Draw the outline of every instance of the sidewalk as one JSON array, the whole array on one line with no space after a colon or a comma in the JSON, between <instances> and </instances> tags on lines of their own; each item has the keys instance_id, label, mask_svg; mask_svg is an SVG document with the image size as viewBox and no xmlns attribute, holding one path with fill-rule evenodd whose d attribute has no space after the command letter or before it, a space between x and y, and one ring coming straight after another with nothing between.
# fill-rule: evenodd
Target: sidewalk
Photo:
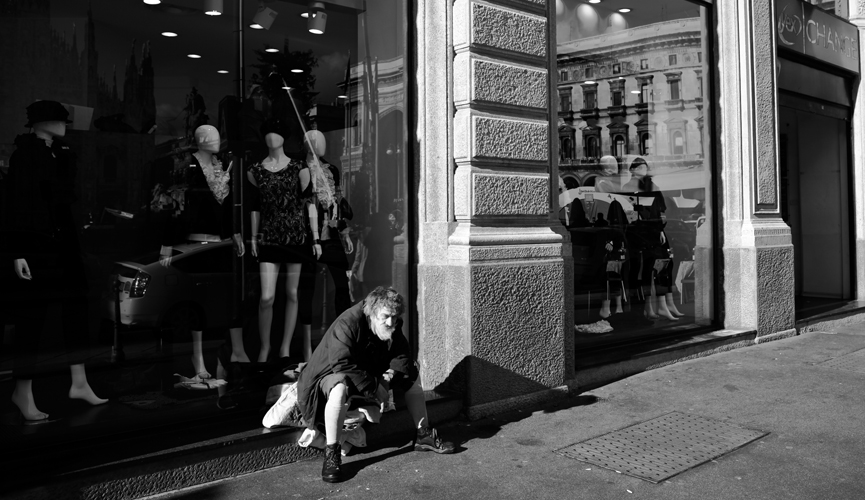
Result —
<instances>
[{"instance_id":1,"label":"sidewalk","mask_svg":"<svg viewBox=\"0 0 865 500\"><path fill-rule=\"evenodd\" d=\"M411 451L411 436L379 446L379 450L356 453L344 460L350 479L337 485L320 481L320 457L156 497L177 499L328 498L376 499L437 498L499 499L504 498L638 498L664 500L687 499L857 499L865 493L865 404L865 373L826 367L819 363L865 348L865 325L857 325L826 333L813 333L688 361L636 375L550 406L473 422L454 422L440 428L446 437L461 444L456 455L446 456ZM729 454L656 484L558 455L554 450L674 411L722 421L771 433Z\"/></svg>"}]
</instances>

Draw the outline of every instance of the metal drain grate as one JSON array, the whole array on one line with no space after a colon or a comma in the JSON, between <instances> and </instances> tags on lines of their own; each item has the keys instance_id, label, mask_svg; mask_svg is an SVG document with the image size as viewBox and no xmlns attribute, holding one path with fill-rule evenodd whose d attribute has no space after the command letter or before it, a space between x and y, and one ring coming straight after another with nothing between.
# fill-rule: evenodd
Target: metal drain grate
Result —
<instances>
[{"instance_id":1,"label":"metal drain grate","mask_svg":"<svg viewBox=\"0 0 865 500\"><path fill-rule=\"evenodd\" d=\"M865 349L859 350L821 363L820 366L861 373L865 373Z\"/></svg>"},{"instance_id":2,"label":"metal drain grate","mask_svg":"<svg viewBox=\"0 0 865 500\"><path fill-rule=\"evenodd\" d=\"M561 455L656 483L660 482L689 469L737 449L769 433L743 428L732 424L677 412L673 412L663 416L569 446L555 451Z\"/></svg>"}]
</instances>

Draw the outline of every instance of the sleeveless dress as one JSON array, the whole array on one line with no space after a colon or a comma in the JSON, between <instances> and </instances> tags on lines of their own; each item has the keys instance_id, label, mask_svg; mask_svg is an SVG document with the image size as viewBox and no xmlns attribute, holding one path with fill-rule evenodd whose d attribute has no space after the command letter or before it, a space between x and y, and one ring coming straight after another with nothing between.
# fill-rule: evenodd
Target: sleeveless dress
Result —
<instances>
[{"instance_id":1,"label":"sleeveless dress","mask_svg":"<svg viewBox=\"0 0 865 500\"><path fill-rule=\"evenodd\" d=\"M272 172L264 168L262 161L253 165L250 170L259 190L259 209L261 216L259 227L260 236L258 262L287 263L302 263L312 257L311 243L306 237L308 223L305 211L305 198L311 195L311 182L306 191L301 192L299 173L306 166L301 161L290 159L288 165L280 171Z\"/></svg>"}]
</instances>

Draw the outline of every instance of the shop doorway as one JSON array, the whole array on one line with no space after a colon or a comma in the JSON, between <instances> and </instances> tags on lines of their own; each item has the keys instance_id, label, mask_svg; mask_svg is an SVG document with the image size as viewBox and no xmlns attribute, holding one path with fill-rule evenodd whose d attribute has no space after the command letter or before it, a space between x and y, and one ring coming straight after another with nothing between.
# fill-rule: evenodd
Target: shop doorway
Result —
<instances>
[{"instance_id":1,"label":"shop doorway","mask_svg":"<svg viewBox=\"0 0 865 500\"><path fill-rule=\"evenodd\" d=\"M809 312L816 313L852 298L853 281L851 269L849 141L849 108L782 94L779 111L781 190L782 218L791 227L795 258L795 286L797 317Z\"/></svg>"}]
</instances>

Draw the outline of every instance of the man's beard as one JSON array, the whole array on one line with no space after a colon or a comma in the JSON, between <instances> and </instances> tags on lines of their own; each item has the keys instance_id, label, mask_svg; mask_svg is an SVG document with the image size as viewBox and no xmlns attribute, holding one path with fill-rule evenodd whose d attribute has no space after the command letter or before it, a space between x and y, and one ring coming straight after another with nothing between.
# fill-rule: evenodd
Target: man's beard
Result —
<instances>
[{"instance_id":1,"label":"man's beard","mask_svg":"<svg viewBox=\"0 0 865 500\"><path fill-rule=\"evenodd\" d=\"M390 340L396 328L389 328L384 325L374 325L374 332L380 339L385 340Z\"/></svg>"}]
</instances>

